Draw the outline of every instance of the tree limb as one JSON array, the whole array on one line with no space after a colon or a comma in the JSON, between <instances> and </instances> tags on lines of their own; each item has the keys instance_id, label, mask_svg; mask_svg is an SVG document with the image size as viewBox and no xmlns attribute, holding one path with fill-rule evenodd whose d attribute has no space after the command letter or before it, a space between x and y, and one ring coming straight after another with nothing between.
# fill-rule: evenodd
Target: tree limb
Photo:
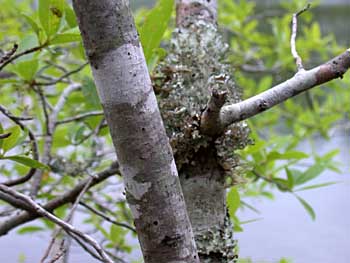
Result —
<instances>
[{"instance_id":1,"label":"tree limb","mask_svg":"<svg viewBox=\"0 0 350 263\"><path fill-rule=\"evenodd\" d=\"M73 226L69 224L63 220L57 217L49 212L44 208L38 204L31 198L12 189L4 185L0 185L0 191L13 197L23 202L39 215L48 219L54 223L62 227L67 234L73 234L77 236L83 240L95 249L98 254L100 255L104 262L113 263L113 262L103 249L97 242L97 241L88 235L80 231Z\"/></svg>"},{"instance_id":2,"label":"tree limb","mask_svg":"<svg viewBox=\"0 0 350 263\"><path fill-rule=\"evenodd\" d=\"M0 236L9 233L7 232L18 226L31 221L40 217L40 215L32 211L32 210L21 203L15 198L9 195L5 195L4 193L0 193L0 199L16 207L21 209L26 210L9 218L4 221L0 223ZM51 200L41 207L50 212L68 203L74 202L79 194L88 182L89 182L90 178L89 178L82 181L72 189L61 195ZM119 165L116 163L109 168L101 172L94 177L90 185L90 188L101 182L105 180L111 176L119 173Z\"/></svg>"},{"instance_id":3,"label":"tree limb","mask_svg":"<svg viewBox=\"0 0 350 263\"><path fill-rule=\"evenodd\" d=\"M284 101L312 88L328 82L337 78L342 78L350 67L350 48L340 55L321 65L310 70L303 70L296 73L293 77L278 85L257 95L238 103L224 106L220 109L220 113L215 121L210 118L203 118L201 125L201 132L205 134L212 135L212 130L215 130L215 134L221 134L228 125L244 120L263 112ZM211 123L204 123L209 119Z\"/></svg>"}]
</instances>

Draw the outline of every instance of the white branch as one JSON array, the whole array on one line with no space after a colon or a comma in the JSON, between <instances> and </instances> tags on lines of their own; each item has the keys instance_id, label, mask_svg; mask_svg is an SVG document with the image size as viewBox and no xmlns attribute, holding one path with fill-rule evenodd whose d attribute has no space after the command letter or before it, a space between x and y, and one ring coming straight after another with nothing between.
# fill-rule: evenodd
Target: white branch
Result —
<instances>
[{"instance_id":1,"label":"white branch","mask_svg":"<svg viewBox=\"0 0 350 263\"><path fill-rule=\"evenodd\" d=\"M282 102L314 87L343 76L350 67L350 48L340 55L328 62L310 70L302 70L296 73L293 77L282 83L262 93L235 104L223 106L220 111L219 119L211 118L202 114L201 126L201 130L204 134L213 135L213 131L215 128L217 134L221 134L226 127L231 124L237 122L247 119L264 111L269 109Z\"/></svg>"},{"instance_id":2,"label":"white branch","mask_svg":"<svg viewBox=\"0 0 350 263\"><path fill-rule=\"evenodd\" d=\"M73 234L77 236L93 247L105 262L109 263L113 263L113 262L97 241L88 235L78 230L73 226L62 220L49 212L35 202L30 197L20 193L4 185L0 185L0 191L13 197L23 202L24 202L34 210L36 211L36 213L48 219L54 223L60 226L69 234Z\"/></svg>"}]
</instances>

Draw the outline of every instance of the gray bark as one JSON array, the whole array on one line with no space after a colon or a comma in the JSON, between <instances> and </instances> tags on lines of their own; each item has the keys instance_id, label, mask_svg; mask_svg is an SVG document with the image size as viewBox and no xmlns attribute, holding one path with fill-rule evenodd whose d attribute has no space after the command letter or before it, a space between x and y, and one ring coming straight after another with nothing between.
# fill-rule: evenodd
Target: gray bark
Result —
<instances>
[{"instance_id":1,"label":"gray bark","mask_svg":"<svg viewBox=\"0 0 350 263\"><path fill-rule=\"evenodd\" d=\"M142 50L127 0L104 0L100 1L74 0L73 4L79 23L87 56L92 67L93 74L120 165L125 184L126 197L133 215L145 262L199 262L192 231L185 204L173 156L158 108Z\"/></svg>"}]
</instances>

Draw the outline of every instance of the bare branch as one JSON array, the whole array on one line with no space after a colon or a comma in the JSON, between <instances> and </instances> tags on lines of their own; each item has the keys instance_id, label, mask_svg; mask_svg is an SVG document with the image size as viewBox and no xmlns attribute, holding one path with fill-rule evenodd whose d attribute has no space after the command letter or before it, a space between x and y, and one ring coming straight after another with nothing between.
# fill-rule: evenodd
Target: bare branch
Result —
<instances>
[{"instance_id":1,"label":"bare branch","mask_svg":"<svg viewBox=\"0 0 350 263\"><path fill-rule=\"evenodd\" d=\"M52 143L52 136L55 130L57 120L59 112L61 111L65 104L67 99L71 93L81 88L81 83L73 83L64 89L52 111L47 120L47 129L45 138L44 143L43 160L41 160L43 164L48 164L51 158L51 154L50 154ZM35 196L39 190L43 172L37 171L33 177L33 181L31 191L31 196Z\"/></svg>"},{"instance_id":2,"label":"bare branch","mask_svg":"<svg viewBox=\"0 0 350 263\"><path fill-rule=\"evenodd\" d=\"M88 182L86 184L82 190L79 194L72 207L69 214L67 216L64 221L68 223L70 223L73 217L73 215L82 197L86 192L91 184L93 177L90 177ZM41 260L42 263L44 262L49 255L52 248L59 234L60 236L62 229L63 228L59 228L54 231L53 237L50 242L48 247ZM63 250L59 251L58 252L54 258L56 258L62 251ZM64 247L64 238L62 241L61 247L65 248Z\"/></svg>"},{"instance_id":3,"label":"bare branch","mask_svg":"<svg viewBox=\"0 0 350 263\"><path fill-rule=\"evenodd\" d=\"M0 223L0 236L7 234L11 230L16 227L40 217L40 215L32 211L32 210L21 203L17 203L19 201L11 196L0 194L0 199L5 201L14 206L21 209L27 210L15 215ZM85 186L89 181L89 177L81 182L72 189L61 195L51 200L44 205L43 206L44 209L51 212L60 207L68 203L74 202L79 194ZM105 180L111 176L119 173L119 165L115 162L111 167L105 170L94 176L90 186L90 188L101 182Z\"/></svg>"},{"instance_id":4,"label":"bare branch","mask_svg":"<svg viewBox=\"0 0 350 263\"><path fill-rule=\"evenodd\" d=\"M5 62L10 59L17 50L18 46L19 45L15 43L13 46L13 48L7 52L1 57L0 58L0 64L4 63Z\"/></svg>"},{"instance_id":5,"label":"bare branch","mask_svg":"<svg viewBox=\"0 0 350 263\"><path fill-rule=\"evenodd\" d=\"M20 121L26 120L30 120L28 118L24 117L17 117L12 114L9 110L4 107L0 105L0 111L8 118L18 125L24 131L28 131L28 135L30 140L33 159L37 160L39 159L39 155L37 143L34 133ZM34 174L35 174L36 170L35 168L31 168L26 175L16 179L1 183L7 186L12 186L16 185L21 184L31 179Z\"/></svg>"},{"instance_id":6,"label":"bare branch","mask_svg":"<svg viewBox=\"0 0 350 263\"><path fill-rule=\"evenodd\" d=\"M77 115L73 117L65 118L67 119L60 120L56 122L56 125L59 125L71 122L78 121L79 121L86 118L94 116L101 116L103 115L103 111L90 111L92 112L88 112Z\"/></svg>"},{"instance_id":7,"label":"bare branch","mask_svg":"<svg viewBox=\"0 0 350 263\"><path fill-rule=\"evenodd\" d=\"M118 222L114 220L107 215L97 210L91 206L81 201L78 203L83 206L92 212L109 222L117 226L123 227L128 229L135 233L136 233L136 229L127 224Z\"/></svg>"},{"instance_id":8,"label":"bare branch","mask_svg":"<svg viewBox=\"0 0 350 263\"><path fill-rule=\"evenodd\" d=\"M284 101L312 88L330 81L337 78L342 78L350 67L350 48L330 61L310 70L303 70L296 73L293 77L278 85L257 95L245 100L234 104L223 106L220 111L219 120L212 120L211 123L206 123L204 127L213 127L209 130L216 128L216 134L221 134L225 128L230 124L244 120L263 112ZM205 135L206 128L202 131ZM202 122L200 127L203 127Z\"/></svg>"},{"instance_id":9,"label":"bare branch","mask_svg":"<svg viewBox=\"0 0 350 263\"><path fill-rule=\"evenodd\" d=\"M304 68L302 64L302 60L298 53L296 49L296 45L297 27L297 20L298 16L299 16L310 8L311 4L309 2L308 5L303 9L298 12L293 14L292 23L292 31L290 43L291 45L291 52L295 60L297 66L297 70L299 71L304 70Z\"/></svg>"},{"instance_id":10,"label":"bare branch","mask_svg":"<svg viewBox=\"0 0 350 263\"><path fill-rule=\"evenodd\" d=\"M49 82L35 82L35 85L40 86L47 86L57 84L59 82L60 82L66 78L82 70L88 63L85 63L83 64L77 68L73 70L66 73L57 79L54 80Z\"/></svg>"},{"instance_id":11,"label":"bare branch","mask_svg":"<svg viewBox=\"0 0 350 263\"><path fill-rule=\"evenodd\" d=\"M22 52L10 57L10 58L0 65L0 71L7 65L15 60L20 57L34 52L38 51L47 46L47 43L45 43L40 45L26 50Z\"/></svg>"},{"instance_id":12,"label":"bare branch","mask_svg":"<svg viewBox=\"0 0 350 263\"><path fill-rule=\"evenodd\" d=\"M72 233L77 236L83 240L95 249L99 255L103 258L104 262L113 263L113 262L100 245L93 238L86 234L78 230L74 227L49 212L44 208L33 201L30 197L20 193L4 185L0 185L0 191L7 194L12 196L17 199L25 203L33 209L39 215L48 219L54 223L62 227L67 234L71 234Z\"/></svg>"}]
</instances>

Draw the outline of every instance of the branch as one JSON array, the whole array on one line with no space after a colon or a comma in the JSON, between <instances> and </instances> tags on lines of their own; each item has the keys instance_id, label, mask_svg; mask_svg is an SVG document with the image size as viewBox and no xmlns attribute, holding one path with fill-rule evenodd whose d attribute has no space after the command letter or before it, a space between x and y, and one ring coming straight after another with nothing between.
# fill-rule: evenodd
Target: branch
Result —
<instances>
[{"instance_id":1,"label":"branch","mask_svg":"<svg viewBox=\"0 0 350 263\"><path fill-rule=\"evenodd\" d=\"M12 114L9 110L4 107L0 105L0 111L8 118L18 125L24 131L28 131L28 135L30 140L33 157L34 161L39 159L39 155L37 143L34 133L21 122L22 121L31 120L31 118L23 117L17 117ZM7 186L12 186L16 185L21 184L31 179L34 174L35 174L36 170L36 168L31 168L26 175L16 179L1 183Z\"/></svg>"},{"instance_id":2,"label":"branch","mask_svg":"<svg viewBox=\"0 0 350 263\"><path fill-rule=\"evenodd\" d=\"M82 70L88 63L87 62L81 65L77 68L73 70L66 73L60 77L52 81L48 82L35 82L35 85L40 86L47 86L56 84L61 81L70 76Z\"/></svg>"},{"instance_id":3,"label":"branch","mask_svg":"<svg viewBox=\"0 0 350 263\"><path fill-rule=\"evenodd\" d=\"M7 52L1 57L0 58L0 64L4 63L10 59L17 50L18 48L18 44L15 43L13 46L13 48Z\"/></svg>"},{"instance_id":4,"label":"branch","mask_svg":"<svg viewBox=\"0 0 350 263\"><path fill-rule=\"evenodd\" d=\"M27 210L15 215L0 223L0 236L9 233L7 232L18 226L31 221L42 216L36 213L35 213L27 207L20 203L18 203L18 200L10 196L6 195L0 193L0 199L7 202L12 205L20 209ZM51 212L65 204L74 202L79 194L88 182L89 182L90 178L81 181L81 182L72 189L61 195L47 202L43 207L47 211ZM90 188L105 180L111 176L119 173L119 165L116 163L109 168L101 172L94 177L90 185Z\"/></svg>"},{"instance_id":5,"label":"branch","mask_svg":"<svg viewBox=\"0 0 350 263\"><path fill-rule=\"evenodd\" d=\"M78 230L73 226L67 223L49 212L44 208L33 201L30 197L20 193L4 185L0 185L0 191L7 194L12 196L12 197L21 201L25 203L35 211L39 215L48 219L54 223L60 226L64 229L67 234L73 234L77 236L83 240L95 249L99 255L103 258L104 262L113 263L113 262L103 249L97 242L97 241L88 235Z\"/></svg>"},{"instance_id":6,"label":"branch","mask_svg":"<svg viewBox=\"0 0 350 263\"><path fill-rule=\"evenodd\" d=\"M88 112L77 115L76 116L67 118L56 122L56 126L57 125L63 124L76 121L79 121L86 118L94 116L101 116L103 115L103 111L90 111L92 112Z\"/></svg>"},{"instance_id":7,"label":"branch","mask_svg":"<svg viewBox=\"0 0 350 263\"><path fill-rule=\"evenodd\" d=\"M81 84L77 83L72 83L64 89L58 100L51 113L46 120L47 129L44 144L43 159L41 163L48 164L51 158L50 154L52 143L52 136L55 130L57 120L59 112L61 111L64 106L69 95L73 92L81 88ZM31 196L35 196L39 190L42 177L42 172L40 171L33 176L33 181L31 191ZM44 110L45 112L45 107Z\"/></svg>"},{"instance_id":8,"label":"branch","mask_svg":"<svg viewBox=\"0 0 350 263\"><path fill-rule=\"evenodd\" d=\"M0 71L7 65L15 60L20 57L34 52L38 51L47 46L47 43L45 43L40 45L26 50L13 56L12 56L8 59L3 62L0 66Z\"/></svg>"},{"instance_id":9,"label":"branch","mask_svg":"<svg viewBox=\"0 0 350 263\"><path fill-rule=\"evenodd\" d=\"M350 48L330 61L310 70L303 70L296 73L293 77L282 83L264 92L238 103L224 106L220 109L219 117L214 121L205 117L201 122L201 132L205 134L212 135L212 131L215 130L215 134L221 134L224 130L229 125L249 118L267 110L278 104L303 92L337 78L342 78L350 67ZM204 123L209 119L211 123Z\"/></svg>"},{"instance_id":10,"label":"branch","mask_svg":"<svg viewBox=\"0 0 350 263\"><path fill-rule=\"evenodd\" d=\"M136 229L127 224L118 222L114 220L107 215L97 210L91 206L83 202L79 202L79 204L83 206L87 209L99 216L105 220L117 226L123 227L128 229L135 233L136 233Z\"/></svg>"},{"instance_id":11,"label":"branch","mask_svg":"<svg viewBox=\"0 0 350 263\"><path fill-rule=\"evenodd\" d=\"M306 7L298 12L293 14L292 23L292 31L290 43L291 47L291 52L295 60L297 66L297 70L299 71L304 70L302 63L302 60L298 53L296 49L296 45L297 27L297 20L298 16L299 16L310 8L311 4L309 3Z\"/></svg>"},{"instance_id":12,"label":"branch","mask_svg":"<svg viewBox=\"0 0 350 263\"><path fill-rule=\"evenodd\" d=\"M69 214L66 217L64 221L68 223L70 223L71 222L75 211L82 197L86 192L88 190L93 178L92 176L91 176L88 181L85 185L81 192L80 192L73 205L71 209ZM50 242L48 247L45 252L40 262L43 263L44 263L46 259L49 255L51 250L55 243L58 236L59 235L60 235L63 229L64 228L59 228L55 230L53 234L53 237ZM60 247L63 248L64 248L65 239L63 237L62 243ZM54 258L56 258L60 252L62 252L61 248L60 251L58 251ZM63 254L65 253L64 251Z\"/></svg>"}]
</instances>

